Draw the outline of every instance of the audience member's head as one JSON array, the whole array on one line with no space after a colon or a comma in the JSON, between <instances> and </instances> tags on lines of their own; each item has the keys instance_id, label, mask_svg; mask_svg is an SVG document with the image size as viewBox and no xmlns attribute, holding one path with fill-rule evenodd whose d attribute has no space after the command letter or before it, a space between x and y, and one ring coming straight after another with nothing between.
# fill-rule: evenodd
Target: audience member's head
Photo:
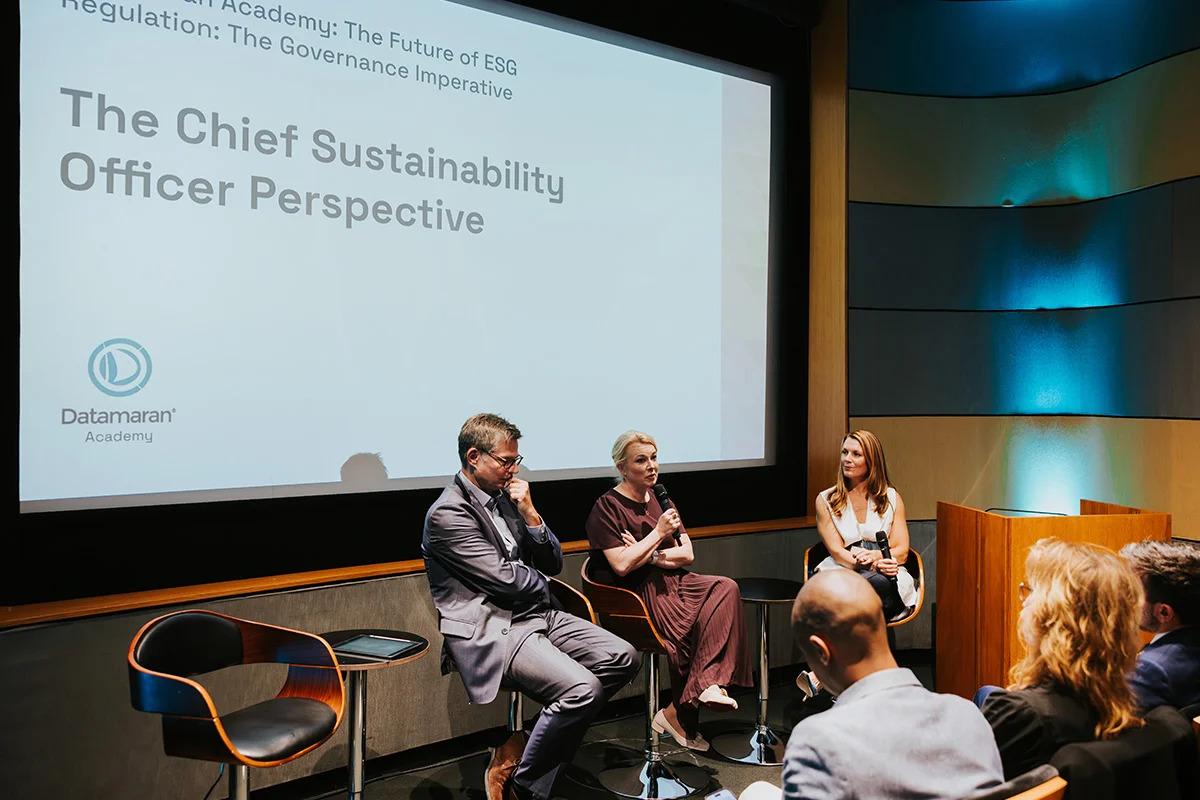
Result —
<instances>
[{"instance_id":1,"label":"audience member's head","mask_svg":"<svg viewBox=\"0 0 1200 800\"><path fill-rule=\"evenodd\" d=\"M1139 646L1137 617L1143 589L1132 569L1113 551L1093 544L1069 542L1051 538L1038 541L1031 549L1026 560L1024 585L1027 589L1019 619L1019 632L1026 649L1023 659L1011 669L1012 688L1021 689L1050 684L1088 703L1097 712L1098 722L1095 731L1097 738L1109 738L1124 729L1141 725L1127 678L1134 666Z\"/></svg>"},{"instance_id":2,"label":"audience member's head","mask_svg":"<svg viewBox=\"0 0 1200 800\"><path fill-rule=\"evenodd\" d=\"M1182 627L1200 624L1200 545L1175 542L1149 540L1125 545L1120 553L1130 564L1141 580L1145 593L1140 622L1142 629L1150 632L1163 633Z\"/></svg>"},{"instance_id":3,"label":"audience member's head","mask_svg":"<svg viewBox=\"0 0 1200 800\"><path fill-rule=\"evenodd\" d=\"M856 681L876 671L897 667L888 645L881 600L868 581L852 570L822 570L807 580L794 602L792 620L795 636L810 668L829 691L838 695Z\"/></svg>"}]
</instances>

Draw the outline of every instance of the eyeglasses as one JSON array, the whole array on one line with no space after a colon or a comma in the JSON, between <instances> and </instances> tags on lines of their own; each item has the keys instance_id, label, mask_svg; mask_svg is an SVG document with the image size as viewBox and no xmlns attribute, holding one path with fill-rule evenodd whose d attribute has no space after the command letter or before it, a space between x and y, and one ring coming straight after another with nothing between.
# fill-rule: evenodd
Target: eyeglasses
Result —
<instances>
[{"instance_id":1,"label":"eyeglasses","mask_svg":"<svg viewBox=\"0 0 1200 800\"><path fill-rule=\"evenodd\" d=\"M489 451L482 451L499 464L504 469L511 469L520 465L524 459L524 455L519 455L513 458L501 457L497 456Z\"/></svg>"},{"instance_id":2,"label":"eyeglasses","mask_svg":"<svg viewBox=\"0 0 1200 800\"><path fill-rule=\"evenodd\" d=\"M1028 598L1033 590L1031 586L1022 581L1018 585L1018 594L1021 601L1023 604Z\"/></svg>"}]
</instances>

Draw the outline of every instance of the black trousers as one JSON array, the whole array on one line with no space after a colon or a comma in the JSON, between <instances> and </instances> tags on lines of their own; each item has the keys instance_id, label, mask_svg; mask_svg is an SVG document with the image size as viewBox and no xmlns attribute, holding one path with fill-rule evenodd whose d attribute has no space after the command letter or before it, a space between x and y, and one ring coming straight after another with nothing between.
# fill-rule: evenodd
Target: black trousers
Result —
<instances>
[{"instance_id":1,"label":"black trousers","mask_svg":"<svg viewBox=\"0 0 1200 800\"><path fill-rule=\"evenodd\" d=\"M865 577L882 600L884 616L885 620L890 620L905 611L907 607L900 597L897 585L892 579L878 572L868 569L859 569L859 574Z\"/></svg>"}]
</instances>

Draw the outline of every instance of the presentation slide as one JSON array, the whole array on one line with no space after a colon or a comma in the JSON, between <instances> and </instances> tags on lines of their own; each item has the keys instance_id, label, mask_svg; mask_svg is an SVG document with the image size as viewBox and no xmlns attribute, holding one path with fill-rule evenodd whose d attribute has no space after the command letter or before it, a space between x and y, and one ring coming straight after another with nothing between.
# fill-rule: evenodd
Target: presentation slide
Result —
<instances>
[{"instance_id":1,"label":"presentation slide","mask_svg":"<svg viewBox=\"0 0 1200 800\"><path fill-rule=\"evenodd\" d=\"M441 486L458 467L455 438L463 420L478 411L496 411L519 425L529 478L595 476L611 470L608 452L617 434L632 427L654 434L668 469L710 469L772 463L770 299L772 76L507 4L450 1L20 0L20 503L22 512Z\"/></svg>"}]
</instances>

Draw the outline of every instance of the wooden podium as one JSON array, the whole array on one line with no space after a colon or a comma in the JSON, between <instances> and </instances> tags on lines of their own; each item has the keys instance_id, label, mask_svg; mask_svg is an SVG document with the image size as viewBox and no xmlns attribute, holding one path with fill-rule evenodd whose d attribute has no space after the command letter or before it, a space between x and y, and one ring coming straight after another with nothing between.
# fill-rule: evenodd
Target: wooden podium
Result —
<instances>
[{"instance_id":1,"label":"wooden podium","mask_svg":"<svg viewBox=\"0 0 1200 800\"><path fill-rule=\"evenodd\" d=\"M937 503L937 539L936 689L968 698L983 684L1007 685L1009 668L1024 654L1016 632L1021 603L1017 588L1024 577L1024 562L1029 549L1039 538L1054 537L1069 541L1089 542L1118 550L1126 543L1148 539L1168 540L1171 535L1171 515L1089 500L1080 500L1080 516L1005 516L945 502Z\"/></svg>"}]
</instances>

